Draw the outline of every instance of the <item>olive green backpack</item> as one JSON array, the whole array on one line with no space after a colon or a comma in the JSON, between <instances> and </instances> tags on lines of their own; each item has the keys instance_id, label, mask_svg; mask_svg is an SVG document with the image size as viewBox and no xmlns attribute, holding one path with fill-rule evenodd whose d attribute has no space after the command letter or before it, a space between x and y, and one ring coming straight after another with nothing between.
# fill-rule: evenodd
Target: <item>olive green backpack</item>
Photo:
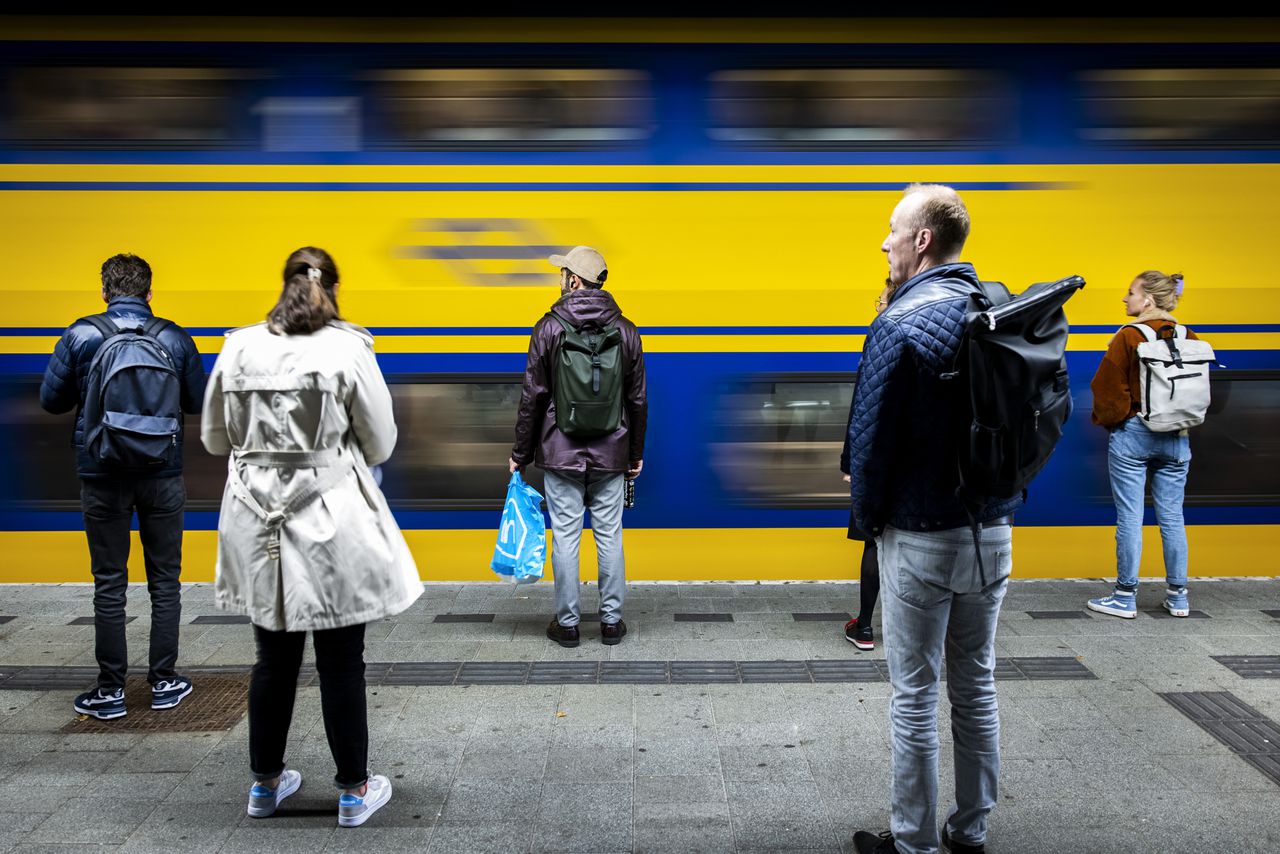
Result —
<instances>
[{"instance_id":1,"label":"olive green backpack","mask_svg":"<svg viewBox=\"0 0 1280 854\"><path fill-rule=\"evenodd\" d=\"M555 402L557 427L569 437L583 441L612 434L621 423L624 362L621 331L613 322L602 329L591 322L577 329L557 313L549 312L565 330L556 359L553 392Z\"/></svg>"}]
</instances>

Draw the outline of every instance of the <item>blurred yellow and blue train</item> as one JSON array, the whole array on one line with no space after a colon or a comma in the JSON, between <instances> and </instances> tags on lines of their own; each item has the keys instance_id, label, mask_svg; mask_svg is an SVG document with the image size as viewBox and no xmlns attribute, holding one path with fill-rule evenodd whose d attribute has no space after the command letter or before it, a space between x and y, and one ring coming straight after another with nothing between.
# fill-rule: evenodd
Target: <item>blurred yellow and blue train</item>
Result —
<instances>
[{"instance_id":1,"label":"blurred yellow and blue train","mask_svg":"<svg viewBox=\"0 0 1280 854\"><path fill-rule=\"evenodd\" d=\"M427 580L487 580L529 328L558 294L546 255L581 242L599 247L610 261L610 288L644 333L651 397L650 439L636 507L627 513L628 576L634 579L848 579L859 548L844 538L848 496L837 467L854 369L886 269L879 248L901 187L912 181L951 183L965 195L975 226L965 254L983 275L1012 286L1079 273L1090 285L1070 302L1070 365L1076 409L1059 449L1018 516L1017 576L1105 576L1113 573L1113 516L1105 468L1105 433L1090 424L1089 379L1123 313L1119 298L1136 272L1152 267L1187 275L1179 317L1214 344L1226 368L1215 375L1213 415L1195 432L1187 505L1194 575L1280 574L1275 546L1280 518L1280 295L1270 248L1280 230L1280 26L1274 21L511 20L6 19L0 33L5 104L0 120L0 240L5 310L0 335L0 443L6 456L0 523L0 582L88 580L67 420L40 412L35 388L55 339L72 319L99 310L97 265L113 252L134 251L152 262L156 311L188 327L211 365L225 329L260 320L276 297L283 258L300 244L330 249L341 267L343 314L371 328L396 400L401 440L383 483ZM186 579L210 580L225 465L189 441ZM1145 569L1159 575L1159 547L1151 542Z\"/></svg>"}]
</instances>

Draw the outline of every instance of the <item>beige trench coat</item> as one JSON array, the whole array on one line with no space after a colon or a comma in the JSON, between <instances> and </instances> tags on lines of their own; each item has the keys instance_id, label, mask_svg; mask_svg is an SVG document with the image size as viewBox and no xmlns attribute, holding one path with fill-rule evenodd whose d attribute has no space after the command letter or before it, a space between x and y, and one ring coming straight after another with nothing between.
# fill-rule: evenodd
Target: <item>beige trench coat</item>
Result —
<instances>
[{"instance_id":1,"label":"beige trench coat","mask_svg":"<svg viewBox=\"0 0 1280 854\"><path fill-rule=\"evenodd\" d=\"M272 631L322 630L367 622L404 611L423 593L423 586L403 536L368 468L389 458L397 437L390 394L374 357L372 337L362 328L336 320L311 335L281 336L271 334L264 323L229 332L207 385L202 421L202 442L211 454L230 455L228 481L221 505L215 595L218 607L249 616L253 624Z\"/></svg>"}]
</instances>

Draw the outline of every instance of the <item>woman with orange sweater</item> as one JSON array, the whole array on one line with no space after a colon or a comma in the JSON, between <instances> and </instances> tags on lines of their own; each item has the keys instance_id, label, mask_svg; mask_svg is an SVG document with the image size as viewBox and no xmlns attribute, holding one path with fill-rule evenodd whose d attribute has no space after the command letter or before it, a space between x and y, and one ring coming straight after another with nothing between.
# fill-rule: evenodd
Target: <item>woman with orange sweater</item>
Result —
<instances>
[{"instance_id":1,"label":"woman with orange sweater","mask_svg":"<svg viewBox=\"0 0 1280 854\"><path fill-rule=\"evenodd\" d=\"M1092 422L1109 429L1108 466L1117 513L1116 537L1117 581L1111 595L1087 601L1089 610L1125 618L1134 618L1142 544L1145 482L1150 472L1155 513L1162 540L1167 586L1163 607L1178 618L1190 615L1187 591L1187 542L1183 517L1184 492L1191 454L1186 429L1163 433L1149 429L1141 417L1138 346L1147 340L1142 330L1126 324L1114 336L1091 384L1093 399ZM1178 323L1170 313L1175 307L1184 287L1181 274L1167 276L1157 271L1146 271L1135 278L1123 300L1132 324L1148 325L1157 335ZM1186 330L1187 339L1198 338L1192 331Z\"/></svg>"}]
</instances>

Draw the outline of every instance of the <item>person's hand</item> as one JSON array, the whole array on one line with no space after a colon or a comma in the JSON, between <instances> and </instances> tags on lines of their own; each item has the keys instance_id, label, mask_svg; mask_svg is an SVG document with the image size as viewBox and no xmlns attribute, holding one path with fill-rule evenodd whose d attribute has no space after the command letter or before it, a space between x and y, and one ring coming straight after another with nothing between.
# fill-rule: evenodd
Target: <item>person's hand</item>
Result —
<instances>
[{"instance_id":1,"label":"person's hand","mask_svg":"<svg viewBox=\"0 0 1280 854\"><path fill-rule=\"evenodd\" d=\"M842 477L843 482L847 483L851 483L851 474L843 474Z\"/></svg>"},{"instance_id":2,"label":"person's hand","mask_svg":"<svg viewBox=\"0 0 1280 854\"><path fill-rule=\"evenodd\" d=\"M513 474L520 470L522 466L518 464L510 457L508 461L509 465L509 473Z\"/></svg>"},{"instance_id":3,"label":"person's hand","mask_svg":"<svg viewBox=\"0 0 1280 854\"><path fill-rule=\"evenodd\" d=\"M626 479L631 480L637 478L641 473L643 465L643 460L632 462L626 474Z\"/></svg>"}]
</instances>

